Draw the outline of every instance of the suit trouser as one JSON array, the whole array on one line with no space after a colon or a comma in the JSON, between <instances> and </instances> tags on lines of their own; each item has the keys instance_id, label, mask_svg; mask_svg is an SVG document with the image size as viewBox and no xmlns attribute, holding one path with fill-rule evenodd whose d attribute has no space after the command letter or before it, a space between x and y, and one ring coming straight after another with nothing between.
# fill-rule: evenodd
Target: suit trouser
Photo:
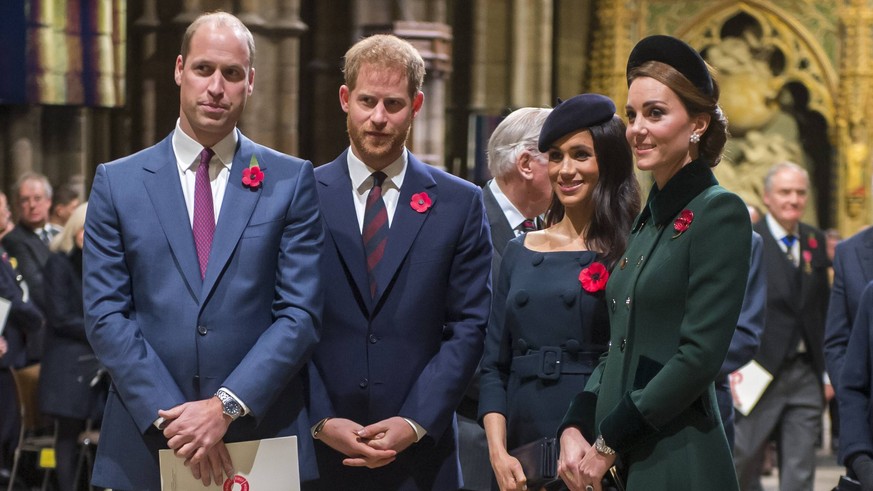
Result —
<instances>
[{"instance_id":1,"label":"suit trouser","mask_svg":"<svg viewBox=\"0 0 873 491\"><path fill-rule=\"evenodd\" d=\"M459 457L464 483L463 491L490 491L491 483L493 474L490 462L486 436L483 428L476 421L458 414Z\"/></svg>"},{"instance_id":2,"label":"suit trouser","mask_svg":"<svg viewBox=\"0 0 873 491\"><path fill-rule=\"evenodd\" d=\"M760 489L760 470L764 447L772 433L776 430L778 446L780 491L812 491L814 483L816 443L821 430L821 419L824 405L821 381L805 356L800 356L784 363L779 374L770 384L757 404L748 416L737 415L735 450L735 462L741 490L746 491Z\"/></svg>"}]
</instances>

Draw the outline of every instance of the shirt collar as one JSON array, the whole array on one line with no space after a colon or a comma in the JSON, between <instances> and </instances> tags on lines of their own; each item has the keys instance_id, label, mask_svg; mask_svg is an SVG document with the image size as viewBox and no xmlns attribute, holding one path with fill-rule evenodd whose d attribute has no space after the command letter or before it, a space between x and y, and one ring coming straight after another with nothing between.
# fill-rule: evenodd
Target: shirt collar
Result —
<instances>
[{"instance_id":1,"label":"shirt collar","mask_svg":"<svg viewBox=\"0 0 873 491\"><path fill-rule=\"evenodd\" d=\"M182 172L193 168L196 172L196 166L199 165L199 156L204 147L184 132L180 126L180 120L177 118L176 129L173 134L172 141L173 149L177 159L177 164ZM238 139L238 134L235 128L226 136L215 145L212 148L215 153L212 162L217 158L229 171L233 161Z\"/></svg>"},{"instance_id":2,"label":"shirt collar","mask_svg":"<svg viewBox=\"0 0 873 491\"><path fill-rule=\"evenodd\" d=\"M777 241L781 241L782 238L790 234L794 235L795 237L799 238L799 233L798 226L795 226L795 230L789 231L785 230L779 223L772 215L768 213L765 217L768 228L771 234Z\"/></svg>"},{"instance_id":3,"label":"shirt collar","mask_svg":"<svg viewBox=\"0 0 873 491\"><path fill-rule=\"evenodd\" d=\"M491 179L488 184L489 188L494 196L496 201L500 207L509 224L512 229L518 228L529 217L525 217L512 203L500 188L496 180L497 179Z\"/></svg>"},{"instance_id":4,"label":"shirt collar","mask_svg":"<svg viewBox=\"0 0 873 491\"><path fill-rule=\"evenodd\" d=\"M350 147L347 152L347 163L350 177L353 188L360 194L367 192L372 186L372 182L369 178L375 170L368 166L355 155ZM392 186L398 190L401 188L407 167L408 155L405 147L400 157L382 170L386 177L383 187L390 187Z\"/></svg>"}]
</instances>

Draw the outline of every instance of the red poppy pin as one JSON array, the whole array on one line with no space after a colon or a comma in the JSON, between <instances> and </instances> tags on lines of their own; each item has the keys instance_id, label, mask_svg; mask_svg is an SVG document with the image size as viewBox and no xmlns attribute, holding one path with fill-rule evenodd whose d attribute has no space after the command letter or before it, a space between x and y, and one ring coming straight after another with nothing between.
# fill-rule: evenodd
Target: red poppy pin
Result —
<instances>
[{"instance_id":1,"label":"red poppy pin","mask_svg":"<svg viewBox=\"0 0 873 491\"><path fill-rule=\"evenodd\" d=\"M685 209L681 211L679 216L675 219L673 223L673 227L676 233L672 238L674 239L679 237L683 233L688 230L694 218L694 214L691 210Z\"/></svg>"},{"instance_id":2,"label":"red poppy pin","mask_svg":"<svg viewBox=\"0 0 873 491\"><path fill-rule=\"evenodd\" d=\"M242 177L242 183L251 190L258 189L261 185L264 178L264 174L260 167L257 159L255 155L252 155L249 166L248 168L243 170Z\"/></svg>"},{"instance_id":3,"label":"red poppy pin","mask_svg":"<svg viewBox=\"0 0 873 491\"><path fill-rule=\"evenodd\" d=\"M411 198L410 205L413 209L419 213L423 213L427 211L432 205L432 201L426 192L415 193Z\"/></svg>"},{"instance_id":4,"label":"red poppy pin","mask_svg":"<svg viewBox=\"0 0 873 491\"><path fill-rule=\"evenodd\" d=\"M601 262L594 262L587 267L581 270L578 277L583 289L587 292L592 293L600 292L604 290L609 277L609 273L606 267Z\"/></svg>"},{"instance_id":5,"label":"red poppy pin","mask_svg":"<svg viewBox=\"0 0 873 491\"><path fill-rule=\"evenodd\" d=\"M818 245L818 241L817 240L813 234L809 234L807 242L809 248L812 249L817 249Z\"/></svg>"}]
</instances>

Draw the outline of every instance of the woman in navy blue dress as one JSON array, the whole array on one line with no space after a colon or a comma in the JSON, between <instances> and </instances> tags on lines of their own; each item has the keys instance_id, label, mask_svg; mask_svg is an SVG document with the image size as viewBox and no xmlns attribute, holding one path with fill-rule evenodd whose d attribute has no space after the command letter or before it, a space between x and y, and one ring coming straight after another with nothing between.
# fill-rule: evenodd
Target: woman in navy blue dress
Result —
<instances>
[{"instance_id":1,"label":"woman in navy blue dress","mask_svg":"<svg viewBox=\"0 0 873 491\"><path fill-rule=\"evenodd\" d=\"M553 437L571 400L583 387L609 340L608 318L603 293L609 271L624 249L632 220L641 206L631 153L624 136L625 128L611 100L599 94L581 94L558 104L545 122L539 140L539 151L548 154L549 175L553 188L553 201L546 218L547 229L519 236L507 245L496 285L482 366L479 413L487 434L490 458L500 490L524 490L527 480L518 461L508 450L543 437Z\"/></svg>"}]
</instances>

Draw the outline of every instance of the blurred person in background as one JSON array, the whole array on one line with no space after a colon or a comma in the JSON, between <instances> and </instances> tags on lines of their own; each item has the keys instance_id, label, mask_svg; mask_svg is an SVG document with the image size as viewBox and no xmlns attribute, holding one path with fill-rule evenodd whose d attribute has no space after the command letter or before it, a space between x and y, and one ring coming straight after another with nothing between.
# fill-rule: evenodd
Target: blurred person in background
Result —
<instances>
[{"instance_id":1,"label":"blurred person in background","mask_svg":"<svg viewBox=\"0 0 873 491\"><path fill-rule=\"evenodd\" d=\"M39 385L39 404L41 412L55 418L57 431L55 444L56 470L60 491L72 491L78 484L74 482L78 433L85 429L87 420L97 423L101 418L108 388L107 378L86 338L82 297L82 251L87 203L83 203L74 210L62 232L53 239L50 247L52 254L45 265L46 321L47 329Z\"/></svg>"},{"instance_id":2,"label":"blurred person in background","mask_svg":"<svg viewBox=\"0 0 873 491\"><path fill-rule=\"evenodd\" d=\"M58 187L53 193L52 202L49 213L48 225L56 234L60 232L73 212L81 202L79 191L74 185L68 183Z\"/></svg>"},{"instance_id":3,"label":"blurred person in background","mask_svg":"<svg viewBox=\"0 0 873 491\"><path fill-rule=\"evenodd\" d=\"M2 337L3 355L0 359L0 401L5 401L0 406L0 484L8 479L12 463L13 453L19 434L20 417L17 405L8 401L15 401L15 387L9 368L20 368L28 364L26 346L28 338L37 334L42 329L43 321L41 312L30 300L27 285L22 276L15 268L15 261L0 244L0 297L10 301L11 306ZM0 192L0 231L8 228L11 214L8 207L6 195Z\"/></svg>"}]
</instances>

